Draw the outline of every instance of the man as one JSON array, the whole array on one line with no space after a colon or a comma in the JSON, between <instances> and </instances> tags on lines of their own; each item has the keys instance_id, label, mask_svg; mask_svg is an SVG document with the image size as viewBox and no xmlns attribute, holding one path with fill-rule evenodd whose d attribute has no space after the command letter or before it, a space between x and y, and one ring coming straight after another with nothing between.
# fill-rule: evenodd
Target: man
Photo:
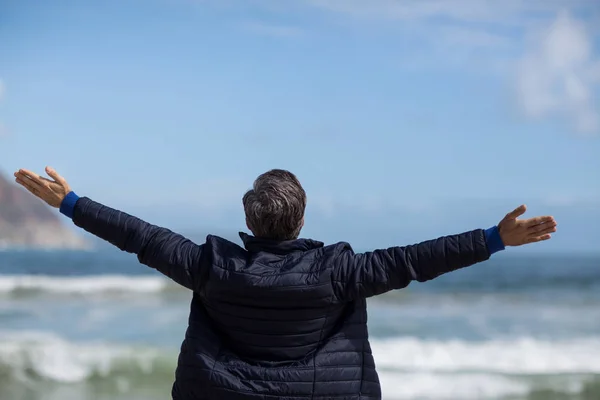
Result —
<instances>
[{"instance_id":1,"label":"man","mask_svg":"<svg viewBox=\"0 0 600 400\"><path fill-rule=\"evenodd\" d=\"M16 181L32 193L73 220L76 225L128 252L136 254L140 262L156 269L193 292L188 328L181 349L171 397L176 400L217 399L221 400L316 399L372 400L381 398L380 386L368 340L366 298L405 287L412 281L424 282L445 273L483 261L506 246L517 246L549 239L557 223L550 216L519 220L526 208L521 206L505 216L498 225L484 231L480 229L404 247L395 247L356 255L347 242L326 246L319 241L298 238L304 222L306 195L297 178L286 170L273 170L260 175L243 198L247 226L254 236L240 233L245 248L210 234L203 245L198 245L177 234L75 194L64 179L51 168L46 168L49 180L27 170L15 172Z\"/></svg>"}]
</instances>

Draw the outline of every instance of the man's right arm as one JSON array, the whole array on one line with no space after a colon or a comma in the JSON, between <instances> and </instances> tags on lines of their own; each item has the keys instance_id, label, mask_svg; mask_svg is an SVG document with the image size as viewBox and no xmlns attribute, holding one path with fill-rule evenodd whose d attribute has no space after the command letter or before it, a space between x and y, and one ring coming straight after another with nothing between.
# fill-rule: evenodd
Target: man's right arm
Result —
<instances>
[{"instance_id":1,"label":"man's right arm","mask_svg":"<svg viewBox=\"0 0 600 400\"><path fill-rule=\"evenodd\" d=\"M167 229L150 224L138 218L95 202L85 197L79 197L73 192L69 192L60 204L60 212L73 220L75 225L98 237L107 241L122 250L136 255L141 263L157 270L183 286L195 291L203 280L202 259L204 245L198 245L186 238Z\"/></svg>"}]
</instances>

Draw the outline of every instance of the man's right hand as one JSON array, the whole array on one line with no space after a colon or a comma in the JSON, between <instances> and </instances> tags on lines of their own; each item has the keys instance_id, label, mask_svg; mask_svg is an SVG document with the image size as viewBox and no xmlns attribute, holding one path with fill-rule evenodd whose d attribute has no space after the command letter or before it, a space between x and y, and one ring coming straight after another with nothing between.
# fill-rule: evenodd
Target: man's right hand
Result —
<instances>
[{"instance_id":1,"label":"man's right hand","mask_svg":"<svg viewBox=\"0 0 600 400\"><path fill-rule=\"evenodd\" d=\"M498 225L499 234L505 246L517 246L547 240L551 238L551 234L556 231L557 224L552 216L543 216L526 219L517 219L526 212L526 205L521 205L503 218Z\"/></svg>"},{"instance_id":2,"label":"man's right hand","mask_svg":"<svg viewBox=\"0 0 600 400\"><path fill-rule=\"evenodd\" d=\"M25 188L30 192L45 202L52 207L59 208L64 198L71 190L65 179L61 176L51 167L46 167L45 172L53 179L48 179L28 170L21 169L14 174L16 182Z\"/></svg>"}]
</instances>

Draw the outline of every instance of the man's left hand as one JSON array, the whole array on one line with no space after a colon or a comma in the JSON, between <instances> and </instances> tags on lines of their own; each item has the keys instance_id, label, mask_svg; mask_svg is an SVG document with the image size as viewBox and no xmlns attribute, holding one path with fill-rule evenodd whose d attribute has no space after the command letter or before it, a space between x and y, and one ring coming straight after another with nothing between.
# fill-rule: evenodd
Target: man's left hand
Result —
<instances>
[{"instance_id":1,"label":"man's left hand","mask_svg":"<svg viewBox=\"0 0 600 400\"><path fill-rule=\"evenodd\" d=\"M46 167L45 171L52 179L45 178L31 171L25 169L21 169L14 173L15 181L37 197L45 202L52 207L59 208L64 198L71 190L65 179L61 176L51 167Z\"/></svg>"}]
</instances>

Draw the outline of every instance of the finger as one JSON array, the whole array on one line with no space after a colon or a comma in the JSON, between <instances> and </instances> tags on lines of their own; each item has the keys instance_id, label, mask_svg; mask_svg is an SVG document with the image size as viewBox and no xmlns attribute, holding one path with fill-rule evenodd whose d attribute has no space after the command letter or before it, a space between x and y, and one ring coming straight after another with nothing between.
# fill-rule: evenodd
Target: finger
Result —
<instances>
[{"instance_id":1,"label":"finger","mask_svg":"<svg viewBox=\"0 0 600 400\"><path fill-rule=\"evenodd\" d=\"M39 175L33 174L33 176L23 173L19 171L14 174L15 177L20 176L24 179L34 182L35 182L39 183L42 187L49 183L55 183L55 181Z\"/></svg>"},{"instance_id":2,"label":"finger","mask_svg":"<svg viewBox=\"0 0 600 400\"><path fill-rule=\"evenodd\" d=\"M22 181L24 186L27 185L28 187L35 188L39 190L43 189L44 183L42 183L41 179L33 177L21 170L15 174L15 177L21 180Z\"/></svg>"},{"instance_id":3,"label":"finger","mask_svg":"<svg viewBox=\"0 0 600 400\"><path fill-rule=\"evenodd\" d=\"M40 196L40 190L35 186L30 183L32 181L26 181L20 178L16 178L15 181L22 186L31 193L38 197Z\"/></svg>"},{"instance_id":4,"label":"finger","mask_svg":"<svg viewBox=\"0 0 600 400\"><path fill-rule=\"evenodd\" d=\"M546 235L537 236L527 239L526 243L531 243L543 241L547 240L551 238L551 235L549 234L544 234Z\"/></svg>"},{"instance_id":5,"label":"finger","mask_svg":"<svg viewBox=\"0 0 600 400\"><path fill-rule=\"evenodd\" d=\"M36 185L30 180L25 177L19 176L17 176L15 180L17 183L29 190L32 190L37 188L37 185Z\"/></svg>"},{"instance_id":6,"label":"finger","mask_svg":"<svg viewBox=\"0 0 600 400\"><path fill-rule=\"evenodd\" d=\"M531 228L536 226L540 224L550 223L555 222L553 217L551 216L538 216L540 217L536 217L528 219L523 221L523 225L527 228Z\"/></svg>"},{"instance_id":7,"label":"finger","mask_svg":"<svg viewBox=\"0 0 600 400\"><path fill-rule=\"evenodd\" d=\"M538 234L543 231L550 229L555 228L557 225L556 221L552 220L547 222L546 222L535 225L527 228L528 233L531 234Z\"/></svg>"},{"instance_id":8,"label":"finger","mask_svg":"<svg viewBox=\"0 0 600 400\"><path fill-rule=\"evenodd\" d=\"M18 174L27 179L29 179L34 182L43 187L43 183L40 176L37 174L29 170L21 169L18 172Z\"/></svg>"},{"instance_id":9,"label":"finger","mask_svg":"<svg viewBox=\"0 0 600 400\"><path fill-rule=\"evenodd\" d=\"M539 225L539 228L535 231L530 233L530 236L534 237L543 235L556 232L557 230L556 225L552 225L546 226L546 224Z\"/></svg>"},{"instance_id":10,"label":"finger","mask_svg":"<svg viewBox=\"0 0 600 400\"><path fill-rule=\"evenodd\" d=\"M515 219L522 215L526 212L526 205L521 205L512 211L507 214L505 218L510 219Z\"/></svg>"},{"instance_id":11,"label":"finger","mask_svg":"<svg viewBox=\"0 0 600 400\"><path fill-rule=\"evenodd\" d=\"M66 180L54 170L54 168L47 166L45 170L48 175L52 178L58 183L63 186L66 184Z\"/></svg>"}]
</instances>

